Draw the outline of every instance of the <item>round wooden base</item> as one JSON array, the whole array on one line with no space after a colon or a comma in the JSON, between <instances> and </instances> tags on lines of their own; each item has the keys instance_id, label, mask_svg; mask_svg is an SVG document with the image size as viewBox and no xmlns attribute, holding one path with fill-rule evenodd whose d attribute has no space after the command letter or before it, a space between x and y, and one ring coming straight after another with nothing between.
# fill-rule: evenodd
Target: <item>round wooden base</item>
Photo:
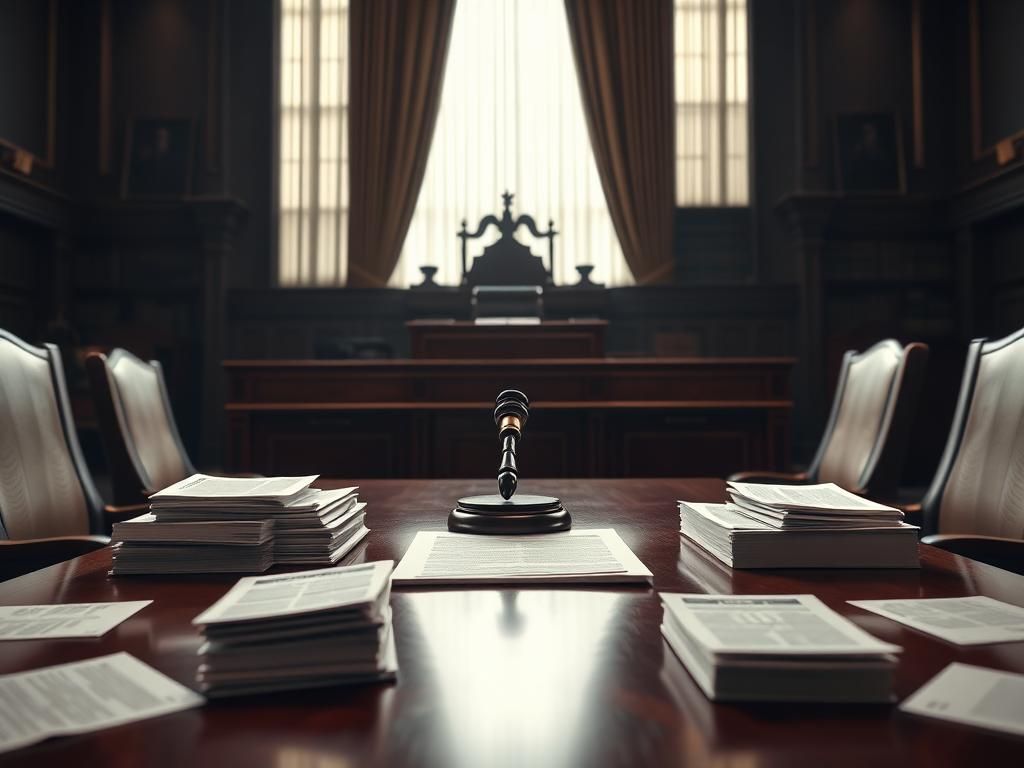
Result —
<instances>
[{"instance_id":1,"label":"round wooden base","mask_svg":"<svg viewBox=\"0 0 1024 768\"><path fill-rule=\"evenodd\" d=\"M467 497L459 500L457 507L449 514L448 529L453 532L479 534L506 535L546 533L571 529L571 517L557 498L525 495L506 500L499 495Z\"/></svg>"}]
</instances>

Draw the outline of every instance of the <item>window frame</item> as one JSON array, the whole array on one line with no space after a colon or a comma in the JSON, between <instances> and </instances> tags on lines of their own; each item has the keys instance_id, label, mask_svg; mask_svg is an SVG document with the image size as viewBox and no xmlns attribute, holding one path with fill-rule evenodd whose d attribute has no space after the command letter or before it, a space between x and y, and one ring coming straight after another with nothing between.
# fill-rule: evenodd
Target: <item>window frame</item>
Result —
<instances>
[{"instance_id":1,"label":"window frame","mask_svg":"<svg viewBox=\"0 0 1024 768\"><path fill-rule=\"evenodd\" d=\"M753 11L750 0L711 0L716 7L718 52L717 63L719 71L717 97L713 102L684 102L679 100L677 88L673 87L674 136L678 137L680 132L681 108L685 105L705 107L714 106L718 122L718 155L717 159L719 172L717 202L680 202L678 178L674 192L676 209L749 209L753 207L755 197L753 168L754 164L753 118L754 100L752 57L751 20ZM730 152L727 141L728 127L727 113L730 105L740 103L727 100L727 80L726 76L729 54L727 43L728 17L727 13L729 5L744 5L745 13L744 32L746 36L745 56L746 84L745 118L746 128L745 166L747 183L746 201L742 203L728 203L728 166L730 158L736 159L737 155ZM676 26L680 11L689 8L701 9L701 3L690 0L673 0L673 41L677 39ZM680 53L673 45L673 72L675 76ZM677 145L674 160L678 169L682 156Z\"/></svg>"},{"instance_id":2,"label":"window frame","mask_svg":"<svg viewBox=\"0 0 1024 768\"><path fill-rule=\"evenodd\" d=\"M347 284L347 273L343 282L333 283L318 283L310 276L304 281L286 283L281 280L281 220L284 209L281 204L282 178L282 131L285 112L281 104L283 63L282 58L282 39L286 0L274 0L272 20L272 82L270 107L271 137L270 211L271 215L268 230L271 246L267 284L276 289L330 289L345 288ZM314 195L306 209L311 211L313 199L317 201L318 212L325 210L319 205L320 189L319 137L322 108L319 96L320 71L322 62L319 19L324 15L323 0L308 0L317 32L309 42L316 53L312 90L318 94L315 104L301 107L310 111L310 143L317 146L317 163L310 162L311 167L317 166L315 173L316 183L311 185ZM349 109L348 99L350 83L339 84L346 96L336 109L346 118L338 121L339 140L344 139L344 146L340 147L338 157L330 160L337 163L339 175L338 196L349 187L348 129L346 122ZM318 238L318 227L313 227L310 234L309 247L311 254ZM341 56L350 59L350 37L342 42ZM350 206L347 202L344 207L329 209L347 218ZM347 250L347 223L344 231L339 233ZM343 0L341 12L349 15L348 1ZM350 23L347 19L344 27L346 34L350 34ZM310 270L315 272L315 262L310 262ZM351 64L349 60L346 65L346 74ZM327 13L336 12L328 7Z\"/></svg>"}]
</instances>

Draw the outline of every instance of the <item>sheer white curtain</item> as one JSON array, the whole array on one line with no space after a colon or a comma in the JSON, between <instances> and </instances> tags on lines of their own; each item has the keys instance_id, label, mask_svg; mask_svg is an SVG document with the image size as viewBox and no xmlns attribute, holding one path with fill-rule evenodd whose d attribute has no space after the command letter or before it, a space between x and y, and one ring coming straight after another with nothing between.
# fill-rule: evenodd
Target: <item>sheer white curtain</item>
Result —
<instances>
[{"instance_id":1,"label":"sheer white curtain","mask_svg":"<svg viewBox=\"0 0 1024 768\"><path fill-rule=\"evenodd\" d=\"M677 204L684 206L743 206L749 202L748 139L747 0L675 0L675 79L677 114Z\"/></svg>"},{"instance_id":2,"label":"sheer white curtain","mask_svg":"<svg viewBox=\"0 0 1024 768\"><path fill-rule=\"evenodd\" d=\"M278 281L280 285L339 285L345 282L347 263L348 181L347 107L348 99L348 0L280 0L280 46L278 192Z\"/></svg>"},{"instance_id":3,"label":"sheer white curtain","mask_svg":"<svg viewBox=\"0 0 1024 768\"><path fill-rule=\"evenodd\" d=\"M456 234L464 218L472 231L484 214L502 212L501 193L507 189L515 194L512 214L530 213L543 230L551 218L559 234L555 242L555 283L577 283L576 264L594 264L593 281L617 286L633 282L611 223L589 140L578 87L562 0L460 0L457 6L440 111L424 182L403 251L389 284L403 288L423 281L419 266L438 266L437 282L456 285L461 281L460 246ZM535 241L523 227L515 236L546 260L546 241ZM471 241L469 261L498 236L495 229L489 238Z\"/></svg>"}]
</instances>

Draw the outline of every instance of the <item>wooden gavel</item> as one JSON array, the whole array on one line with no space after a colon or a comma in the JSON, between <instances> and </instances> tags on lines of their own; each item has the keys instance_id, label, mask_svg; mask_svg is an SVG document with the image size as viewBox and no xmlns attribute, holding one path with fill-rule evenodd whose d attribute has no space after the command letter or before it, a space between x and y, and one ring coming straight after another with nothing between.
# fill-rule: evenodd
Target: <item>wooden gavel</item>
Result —
<instances>
[{"instance_id":1,"label":"wooden gavel","mask_svg":"<svg viewBox=\"0 0 1024 768\"><path fill-rule=\"evenodd\" d=\"M503 499L510 499L515 492L518 482L518 470L516 454L518 441L522 438L523 431L529 415L529 400L523 392L516 390L504 390L497 396L493 419L498 429L501 448L501 455L497 478L499 491Z\"/></svg>"}]
</instances>

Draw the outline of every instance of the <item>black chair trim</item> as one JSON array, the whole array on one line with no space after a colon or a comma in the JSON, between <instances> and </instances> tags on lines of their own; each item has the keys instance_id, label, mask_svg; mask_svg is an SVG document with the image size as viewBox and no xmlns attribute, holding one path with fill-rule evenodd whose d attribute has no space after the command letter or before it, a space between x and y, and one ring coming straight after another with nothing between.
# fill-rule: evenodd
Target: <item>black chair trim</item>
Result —
<instances>
[{"instance_id":1,"label":"black chair trim","mask_svg":"<svg viewBox=\"0 0 1024 768\"><path fill-rule=\"evenodd\" d=\"M937 534L939 530L939 518L944 492L961 447L968 417L972 406L980 367L980 362L983 355L999 351L1024 339L1024 327L1008 336L990 341L986 338L978 338L971 341L968 347L961 387L947 443L932 483L922 502L923 531L925 535Z\"/></svg>"},{"instance_id":2,"label":"black chair trim","mask_svg":"<svg viewBox=\"0 0 1024 768\"><path fill-rule=\"evenodd\" d=\"M23 351L47 362L51 382L53 386L58 416L67 448L82 491L89 520L90 531L95 534L103 533L105 526L103 516L103 502L95 486L81 450L71 410L60 352L56 345L47 343L40 348L26 342L10 332L0 329L0 340L8 342ZM4 526L3 531L6 538L6 530Z\"/></svg>"},{"instance_id":3,"label":"black chair trim","mask_svg":"<svg viewBox=\"0 0 1024 768\"><path fill-rule=\"evenodd\" d=\"M869 479L873 479L873 485L878 485L875 473L887 450L905 450L906 441L899 445L891 445L890 432L897 410L900 405L898 396L907 380L913 388L919 386L922 372L921 367L926 363L927 347L917 344L910 344L905 347L894 339L886 339L876 343L864 351L849 350L844 354L828 420L817 450L806 472L809 482L817 482L823 460L834 434L852 366L857 362L882 350L886 350L897 356L900 361L898 370L890 383L876 433L879 437L875 443L858 480L859 491L873 490L865 487ZM916 397L910 396L905 399L913 401L907 407L916 405ZM892 484L898 483L899 478L888 478Z\"/></svg>"}]
</instances>

